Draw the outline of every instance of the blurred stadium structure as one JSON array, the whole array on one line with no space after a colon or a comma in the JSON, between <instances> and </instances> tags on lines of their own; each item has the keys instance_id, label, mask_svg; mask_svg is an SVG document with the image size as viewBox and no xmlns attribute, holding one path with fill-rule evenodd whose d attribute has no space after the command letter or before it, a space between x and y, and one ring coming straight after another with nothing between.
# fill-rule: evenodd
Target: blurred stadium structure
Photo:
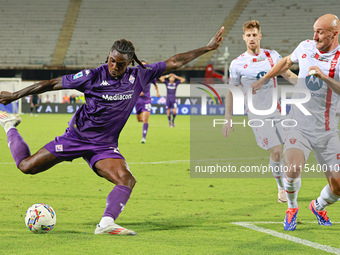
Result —
<instances>
[{"instance_id":1,"label":"blurred stadium structure","mask_svg":"<svg viewBox=\"0 0 340 255\"><path fill-rule=\"evenodd\" d=\"M0 24L1 28L0 39L1 48L0 55L0 77L18 77L24 80L35 79L47 79L67 73L71 73L84 68L95 68L105 61L108 51L116 39L125 38L133 41L138 56L151 62L166 60L172 55L202 46L209 41L211 37L223 24L226 28L224 35L225 39L222 46L216 51L205 55L186 66L182 71L197 70L203 72L208 64L213 64L214 68L223 72L230 62L241 53L245 51L245 47L242 37L242 26L245 21L256 19L260 21L264 36L261 43L262 48L276 49L283 56L290 53L300 41L312 38L313 34L312 26L316 18L327 13L340 13L340 1L336 0L321 1L317 0L284 1L278 0L171 0L126 0L122 1L104 0L99 1L91 0L14 0L0 0Z\"/></svg>"}]
</instances>

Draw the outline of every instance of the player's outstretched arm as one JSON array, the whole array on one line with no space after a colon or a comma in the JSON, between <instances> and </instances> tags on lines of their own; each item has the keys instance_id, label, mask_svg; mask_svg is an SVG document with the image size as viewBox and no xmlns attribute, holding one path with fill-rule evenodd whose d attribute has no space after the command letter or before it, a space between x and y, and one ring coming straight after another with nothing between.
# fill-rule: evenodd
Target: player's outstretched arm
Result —
<instances>
[{"instance_id":1,"label":"player's outstretched arm","mask_svg":"<svg viewBox=\"0 0 340 255\"><path fill-rule=\"evenodd\" d=\"M297 83L298 76L290 70L286 70L288 71L284 72L281 74L283 78L293 85L296 85Z\"/></svg>"},{"instance_id":2,"label":"player's outstretched arm","mask_svg":"<svg viewBox=\"0 0 340 255\"><path fill-rule=\"evenodd\" d=\"M223 40L222 34L224 30L224 29L223 25L219 30L206 46L188 52L177 54L165 61L166 65L166 67L165 72L170 70L177 69L188 63L193 60L202 55L210 51L217 49L221 44Z\"/></svg>"},{"instance_id":3,"label":"player's outstretched arm","mask_svg":"<svg viewBox=\"0 0 340 255\"><path fill-rule=\"evenodd\" d=\"M49 91L62 89L62 76L57 78L45 81L42 81L29 86L21 90L11 93L12 92L2 91L0 93L0 103L6 105L16 100L26 96L36 94L40 94Z\"/></svg>"},{"instance_id":4,"label":"player's outstretched arm","mask_svg":"<svg viewBox=\"0 0 340 255\"><path fill-rule=\"evenodd\" d=\"M293 64L290 58L290 55L283 58L277 63L274 66L269 72L260 79L256 81L252 84L251 85L254 94L255 94L257 90L261 89L264 84L271 78L275 77L287 71L292 65Z\"/></svg>"}]
</instances>

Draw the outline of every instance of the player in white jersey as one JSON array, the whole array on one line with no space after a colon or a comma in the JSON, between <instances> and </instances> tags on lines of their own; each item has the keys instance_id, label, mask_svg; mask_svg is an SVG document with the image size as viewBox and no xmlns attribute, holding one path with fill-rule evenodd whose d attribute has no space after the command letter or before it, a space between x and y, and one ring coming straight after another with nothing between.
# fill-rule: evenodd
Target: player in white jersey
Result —
<instances>
[{"instance_id":1,"label":"player in white jersey","mask_svg":"<svg viewBox=\"0 0 340 255\"><path fill-rule=\"evenodd\" d=\"M322 190L320 195L316 200L312 200L309 206L310 209L317 218L319 225L328 226L333 225L326 214L325 207L334 203L340 199L340 174L339 170L340 158L340 144L338 130L338 118L335 110L339 99L340 89L339 75L340 71L339 61L340 53L339 37L340 29L340 23L338 17L332 14L326 14L317 19L314 25L314 35L313 40L308 40L304 41L296 48L292 54L284 58L277 63L271 71L266 74L263 78L252 85L254 93L269 79L278 75L289 68L294 63L299 63L299 81L297 86L302 89L311 94L311 99L303 105L312 115L305 115L297 106L293 106L290 115L297 121L297 126L288 132L284 148L285 163L288 168L285 180L285 187L288 199L288 208L284 222L284 230L296 230L297 215L299 208L297 201L297 195L301 185L301 173L304 169L304 165L312 149L314 149L318 165L324 169L328 183ZM303 97L301 93L292 96L296 98Z\"/></svg>"},{"instance_id":2,"label":"player in white jersey","mask_svg":"<svg viewBox=\"0 0 340 255\"><path fill-rule=\"evenodd\" d=\"M259 79L267 73L282 57L274 50L260 49L260 41L262 37L260 23L256 20L247 21L243 26L243 38L246 44L247 51L242 54L231 62L229 73L230 73L229 85L237 86L242 85L245 96L247 99L248 92L252 93L250 87L253 82ZM283 184L282 147L285 131L281 122L283 118L280 114L281 109L279 102L275 102L276 106L276 110L272 114L264 116L260 116L252 113L248 108L248 103L246 98L245 102L248 116L248 120L262 120L264 125L260 127L252 127L258 146L270 152L270 157L269 162L278 186L278 202L287 202L287 199ZM273 89L277 87L277 78L275 77L267 82L256 95L253 95L252 100L254 108L258 110L267 110L271 108L273 103ZM225 137L229 136L232 127L231 118L233 108L232 103L233 100L231 91L228 90L226 98L225 111L227 123L223 127L222 131ZM292 82L296 82L296 75L289 70L281 75ZM265 121L265 119L270 120L272 121Z\"/></svg>"}]
</instances>

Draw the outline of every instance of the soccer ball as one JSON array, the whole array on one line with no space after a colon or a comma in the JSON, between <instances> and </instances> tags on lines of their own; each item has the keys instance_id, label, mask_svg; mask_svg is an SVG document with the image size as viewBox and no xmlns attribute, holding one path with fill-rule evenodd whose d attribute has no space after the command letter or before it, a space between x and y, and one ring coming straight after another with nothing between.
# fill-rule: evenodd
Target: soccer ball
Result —
<instances>
[{"instance_id":1,"label":"soccer ball","mask_svg":"<svg viewBox=\"0 0 340 255\"><path fill-rule=\"evenodd\" d=\"M42 203L37 203L39 204L35 204L28 208L27 213L26 211L25 222L26 226L34 233L47 233L51 231L54 227L56 223L56 214L52 207L46 204Z\"/></svg>"}]
</instances>

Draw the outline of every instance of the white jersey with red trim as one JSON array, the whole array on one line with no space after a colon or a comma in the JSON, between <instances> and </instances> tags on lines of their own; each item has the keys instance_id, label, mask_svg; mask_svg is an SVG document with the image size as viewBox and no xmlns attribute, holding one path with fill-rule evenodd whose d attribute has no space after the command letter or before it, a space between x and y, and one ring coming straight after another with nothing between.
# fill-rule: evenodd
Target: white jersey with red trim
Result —
<instances>
[{"instance_id":1,"label":"white jersey with red trim","mask_svg":"<svg viewBox=\"0 0 340 255\"><path fill-rule=\"evenodd\" d=\"M248 93L252 93L250 86L251 84L265 75L282 57L274 50L260 49L260 53L255 55L246 52L242 54L231 62L229 73L230 74L229 81L229 85L242 85L245 96L245 101L247 114L249 119L257 118L268 118L280 115L280 110L281 110L279 102L276 102L277 107L274 113L269 115L263 116L259 116L254 114L249 111L248 104ZM252 99L253 105L256 110L269 110L272 106L273 88L277 87L277 79L276 77L269 80L256 94L252 95Z\"/></svg>"},{"instance_id":2,"label":"white jersey with red trim","mask_svg":"<svg viewBox=\"0 0 340 255\"><path fill-rule=\"evenodd\" d=\"M340 51L340 45L330 52L322 53L316 48L316 42L313 40L307 40L302 42L301 42L291 55L291 61L294 63L299 63L299 71L297 87L304 89L309 90L311 94L311 99L302 105L313 115L307 116L293 104L290 114L290 117L296 120L298 124L297 124L296 128L308 134L317 132L318 133L323 133L326 131L338 131L338 122L339 118L336 115L336 107L340 96L331 90L326 83L312 75L308 77L309 67L314 66L318 66L323 73L336 80L339 81L339 75L340 67L339 63ZM297 98L305 97L304 93L294 93L292 97Z\"/></svg>"}]
</instances>

